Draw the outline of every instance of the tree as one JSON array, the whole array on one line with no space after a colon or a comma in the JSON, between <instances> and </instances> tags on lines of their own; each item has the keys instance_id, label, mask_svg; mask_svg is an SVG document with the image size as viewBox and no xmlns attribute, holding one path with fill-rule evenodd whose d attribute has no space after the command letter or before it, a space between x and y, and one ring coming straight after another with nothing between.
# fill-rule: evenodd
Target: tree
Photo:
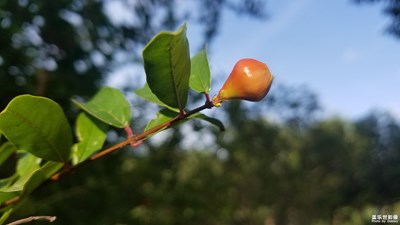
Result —
<instances>
[{"instance_id":1,"label":"tree","mask_svg":"<svg viewBox=\"0 0 400 225\"><path fill-rule=\"evenodd\" d=\"M70 97L75 96L87 97L94 94L97 89L101 86L104 76L124 63L141 62L139 54L140 50L158 31L166 29L173 29L185 20L196 21L204 33L204 40L210 41L216 35L222 14L225 9L259 18L264 16L263 1L255 0L249 0L237 2L228 0L208 0L184 2L165 0L106 1L102 0L97 1L69 0L44 2L39 0L5 0L0 3L0 31L2 35L0 39L0 93L1 97L0 110L16 95L28 93L50 97L67 109L70 105ZM114 13L127 19L118 20Z\"/></svg>"},{"instance_id":2,"label":"tree","mask_svg":"<svg viewBox=\"0 0 400 225\"><path fill-rule=\"evenodd\" d=\"M390 16L392 21L390 25L387 27L387 31L397 37L400 38L400 1L398 0L351 0L357 3L374 3L383 2L383 4L385 4L383 11L386 14Z\"/></svg>"},{"instance_id":3,"label":"tree","mask_svg":"<svg viewBox=\"0 0 400 225\"><path fill-rule=\"evenodd\" d=\"M399 182L391 182L399 177L400 165L399 163L400 159L400 125L397 119L388 113L380 111L375 111L357 121L356 124L358 131L368 142L368 150L370 153L369 163L370 175L367 179L376 181L372 187L376 197L370 201L379 202L380 204L390 201L391 197L397 195L397 191L400 187Z\"/></svg>"},{"instance_id":4,"label":"tree","mask_svg":"<svg viewBox=\"0 0 400 225\"><path fill-rule=\"evenodd\" d=\"M223 126L220 121L200 113L200 111L220 106L222 102L228 101L232 98L245 100L257 98L259 102L269 91L273 78L268 69L267 65L254 59L239 60L241 66L247 69L245 74L242 70L230 76L236 79L227 79L228 86L221 89L225 92L222 99L222 91L211 99L209 95L211 83L211 77L207 54L205 49L191 58L189 52L190 47L186 34L186 22L174 32L161 32L152 39L143 49L143 61L147 82L144 87L136 91L137 95L164 108L157 113L157 117L150 121L140 134L134 134L131 127L131 113L130 106L124 95L117 89L106 87L102 88L91 100L86 103L73 99L72 102L83 111L78 115L75 125L75 132L77 142L74 141L71 128L60 105L48 98L30 95L20 95L14 98L0 114L0 146L1 158L0 165L9 158L17 160L14 173L0 180L0 210L3 214L0 218L0 225L4 222L23 200L47 181L57 181L64 176L73 172L85 165L128 145L135 147L139 146L145 140L157 133L192 119L202 119L215 125L222 130ZM126 132L126 139L100 151L106 140L106 133L110 126L117 128L123 128ZM188 95L189 88L206 99L204 104L191 110L187 109ZM252 88L235 85L231 82L253 82ZM250 78L246 73L253 73L258 75ZM239 97L233 93L242 93Z\"/></svg>"}]
</instances>

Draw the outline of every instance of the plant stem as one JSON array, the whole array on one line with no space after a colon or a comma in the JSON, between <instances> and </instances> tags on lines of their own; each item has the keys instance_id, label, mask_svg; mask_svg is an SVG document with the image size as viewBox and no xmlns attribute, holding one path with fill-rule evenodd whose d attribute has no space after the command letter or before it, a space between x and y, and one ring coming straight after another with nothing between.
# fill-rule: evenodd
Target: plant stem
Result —
<instances>
[{"instance_id":1,"label":"plant stem","mask_svg":"<svg viewBox=\"0 0 400 225\"><path fill-rule=\"evenodd\" d=\"M53 182L59 180L63 175L70 174L75 171L82 166L94 161L115 151L123 147L128 145L135 146L135 144L140 143L146 139L152 134L154 134L162 130L170 127L177 123L186 119L190 116L199 112L206 109L210 109L215 106L212 101L210 101L208 94L205 94L206 100L204 104L196 108L185 113L183 113L183 109L180 114L169 120L140 134L127 137L125 140L103 150L92 156L88 159L79 164L72 167L67 167L51 176L49 180ZM9 206L21 200L20 195L14 198L0 204L0 209L4 207Z\"/></svg>"},{"instance_id":2,"label":"plant stem","mask_svg":"<svg viewBox=\"0 0 400 225\"><path fill-rule=\"evenodd\" d=\"M183 120L187 119L188 117L205 109L210 109L215 106L210 100L207 93L206 96L206 100L204 104L198 107L183 114L181 113L173 118L157 126L145 131L141 134L135 135L129 137L123 141L105 149L97 153L92 156L87 160L68 170L63 170L53 175L50 179L54 181L57 180L62 176L66 174L76 170L80 166L92 161L94 161L119 149L130 144L132 146L135 144L145 140L152 134L159 132L161 130L166 129Z\"/></svg>"},{"instance_id":3,"label":"plant stem","mask_svg":"<svg viewBox=\"0 0 400 225\"><path fill-rule=\"evenodd\" d=\"M99 158L119 149L129 144L133 144L144 140L150 135L155 133L163 129L169 128L170 127L176 123L180 121L184 120L190 116L201 111L205 109L210 109L214 106L212 102L210 101L209 97L206 97L206 101L203 105L196 108L183 114L180 113L180 114L170 120L167 121L142 133L140 134L129 137L125 140L104 150L92 156L89 160L91 161L96 160ZM207 93L206 96L208 96Z\"/></svg>"}]
</instances>

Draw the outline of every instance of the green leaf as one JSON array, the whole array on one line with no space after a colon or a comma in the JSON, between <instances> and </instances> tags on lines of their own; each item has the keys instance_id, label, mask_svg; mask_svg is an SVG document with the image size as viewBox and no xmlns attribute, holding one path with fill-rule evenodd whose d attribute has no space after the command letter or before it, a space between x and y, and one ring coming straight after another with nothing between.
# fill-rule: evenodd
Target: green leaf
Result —
<instances>
[{"instance_id":1,"label":"green leaf","mask_svg":"<svg viewBox=\"0 0 400 225\"><path fill-rule=\"evenodd\" d=\"M146 131L157 126L162 124L174 118L180 114L178 113L170 110L166 108L164 108L158 112L156 118L152 119L147 125L144 130ZM222 122L217 119L209 117L201 113L197 113L190 116L185 119L173 124L172 126L175 126L180 124L190 119L194 119L194 118L203 120L208 122L216 126L221 130L219 131L225 131L225 128ZM162 129L163 130L167 128Z\"/></svg>"},{"instance_id":2,"label":"green leaf","mask_svg":"<svg viewBox=\"0 0 400 225\"><path fill-rule=\"evenodd\" d=\"M175 32L161 32L152 39L145 47L143 51L144 68L146 73L147 83L152 91L162 102L171 107L182 110L186 107L189 86L190 66L189 44L186 35L186 24L184 24Z\"/></svg>"},{"instance_id":3,"label":"green leaf","mask_svg":"<svg viewBox=\"0 0 400 225\"><path fill-rule=\"evenodd\" d=\"M147 125L144 130L146 131L157 126L162 124L170 120L178 115L179 115L179 113L172 111L166 108L164 108L158 112L156 118L151 120ZM163 131L165 129L164 127Z\"/></svg>"},{"instance_id":4,"label":"green leaf","mask_svg":"<svg viewBox=\"0 0 400 225\"><path fill-rule=\"evenodd\" d=\"M15 182L12 183L12 185L1 189L0 192L0 202L3 202L8 200L14 197L21 195L25 185L35 172L36 170L40 168L40 165L41 159L27 152L24 152L22 157L18 160L17 168L15 177L10 179L15 179Z\"/></svg>"},{"instance_id":5,"label":"green leaf","mask_svg":"<svg viewBox=\"0 0 400 225\"><path fill-rule=\"evenodd\" d=\"M20 191L9 187L16 181L18 177L18 174L15 173L13 176L6 178L0 180L0 186L1 184L0 191L0 203L2 203L13 198L18 196L20 193Z\"/></svg>"},{"instance_id":6,"label":"green leaf","mask_svg":"<svg viewBox=\"0 0 400 225\"><path fill-rule=\"evenodd\" d=\"M16 179L18 176L17 174L13 174L12 176L6 178L0 179L0 192L3 189L7 189Z\"/></svg>"},{"instance_id":7,"label":"green leaf","mask_svg":"<svg viewBox=\"0 0 400 225\"><path fill-rule=\"evenodd\" d=\"M210 123L216 126L220 129L221 132L225 131L225 128L223 124L220 120L213 118L201 113L197 113L193 115L188 118L194 118L201 119Z\"/></svg>"},{"instance_id":8,"label":"green leaf","mask_svg":"<svg viewBox=\"0 0 400 225\"><path fill-rule=\"evenodd\" d=\"M25 150L37 156L48 160L59 161L63 162L68 161L72 144L72 138L71 129L67 120L60 106L52 100L42 97L27 95L22 95L14 98L8 105L5 110L0 113L0 130L7 139L15 145L18 149Z\"/></svg>"},{"instance_id":9,"label":"green leaf","mask_svg":"<svg viewBox=\"0 0 400 225\"><path fill-rule=\"evenodd\" d=\"M23 190L23 194L26 195L30 194L32 192L43 183L46 181L53 175L61 169L64 165L63 163L49 161L44 164L41 168L37 169L27 181L24 186Z\"/></svg>"},{"instance_id":10,"label":"green leaf","mask_svg":"<svg viewBox=\"0 0 400 225\"><path fill-rule=\"evenodd\" d=\"M3 213L1 217L0 218L0 225L4 224L4 223L8 218L11 214L14 209L12 208L9 209Z\"/></svg>"},{"instance_id":11,"label":"green leaf","mask_svg":"<svg viewBox=\"0 0 400 225\"><path fill-rule=\"evenodd\" d=\"M40 167L41 159L31 154L25 152L23 157L22 158L18 160L17 168L18 180L9 188L9 192L10 190L17 191L22 191L24 187L27 182L32 176Z\"/></svg>"},{"instance_id":12,"label":"green leaf","mask_svg":"<svg viewBox=\"0 0 400 225\"><path fill-rule=\"evenodd\" d=\"M195 91L201 93L206 93L208 94L210 90L211 80L210 70L208 60L206 48L194 56L191 61L191 73L189 82L189 86Z\"/></svg>"},{"instance_id":13,"label":"green leaf","mask_svg":"<svg viewBox=\"0 0 400 225\"><path fill-rule=\"evenodd\" d=\"M27 153L18 162L17 171L18 177L14 183L10 186L5 188L0 189L0 202L3 202L15 197L29 194L34 190L40 185L47 180L54 174L61 169L64 164L59 162L50 161L46 162L43 166L40 166L41 159L34 156L34 155Z\"/></svg>"},{"instance_id":14,"label":"green leaf","mask_svg":"<svg viewBox=\"0 0 400 225\"><path fill-rule=\"evenodd\" d=\"M146 82L145 86L139 89L135 90L135 93L140 97L147 101L155 103L161 106L166 107L173 111L179 112L179 110L178 108L174 108L170 107L157 98L157 97L151 90L147 83Z\"/></svg>"},{"instance_id":15,"label":"green leaf","mask_svg":"<svg viewBox=\"0 0 400 225\"><path fill-rule=\"evenodd\" d=\"M130 106L125 97L119 90L109 87L103 87L88 103L81 103L75 100L72 100L75 105L91 115L107 124L115 127L122 128L129 126L131 115Z\"/></svg>"},{"instance_id":16,"label":"green leaf","mask_svg":"<svg viewBox=\"0 0 400 225\"><path fill-rule=\"evenodd\" d=\"M0 165L2 165L4 161L6 161L11 154L17 150L15 146L10 142L6 142L0 146Z\"/></svg>"},{"instance_id":17,"label":"green leaf","mask_svg":"<svg viewBox=\"0 0 400 225\"><path fill-rule=\"evenodd\" d=\"M79 143L75 144L72 149L72 160L74 165L75 165L87 159L91 155L98 150L101 149L106 139L106 133L108 126L94 118L85 113L80 113L77 119L76 124L76 132L78 139Z\"/></svg>"},{"instance_id":18,"label":"green leaf","mask_svg":"<svg viewBox=\"0 0 400 225\"><path fill-rule=\"evenodd\" d=\"M16 197L20 194L20 191L10 190L5 189L3 190L4 189L0 190L0 203L2 203Z\"/></svg>"}]
</instances>

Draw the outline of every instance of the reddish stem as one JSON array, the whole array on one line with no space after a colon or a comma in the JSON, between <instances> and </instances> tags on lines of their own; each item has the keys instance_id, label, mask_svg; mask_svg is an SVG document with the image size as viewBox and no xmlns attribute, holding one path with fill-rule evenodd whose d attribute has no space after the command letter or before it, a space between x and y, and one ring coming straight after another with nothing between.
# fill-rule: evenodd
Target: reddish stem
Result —
<instances>
[{"instance_id":1,"label":"reddish stem","mask_svg":"<svg viewBox=\"0 0 400 225\"><path fill-rule=\"evenodd\" d=\"M201 111L205 109L209 109L215 106L207 94L205 94L206 100L204 104L188 112L181 110L179 114L175 117L157 126L143 132L142 134L134 135L130 127L126 127L124 128L127 133L127 138L123 141L103 150L92 156L88 159L81 163L73 167L64 168L64 169L51 176L50 181L54 181L59 180L62 176L73 172L82 166L90 162L94 161L119 149L127 145L131 145L132 147L136 147L139 145L152 134L153 134L161 130L166 129L172 126L176 123L180 121L184 120L190 116ZM19 201L20 199L20 195L14 198L0 204L0 208L6 207Z\"/></svg>"}]
</instances>

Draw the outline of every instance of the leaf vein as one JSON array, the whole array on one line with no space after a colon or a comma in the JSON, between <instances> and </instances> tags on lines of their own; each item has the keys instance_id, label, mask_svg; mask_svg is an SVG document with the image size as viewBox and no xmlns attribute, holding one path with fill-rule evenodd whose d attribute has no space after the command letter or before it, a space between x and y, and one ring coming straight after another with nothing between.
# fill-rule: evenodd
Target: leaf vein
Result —
<instances>
[{"instance_id":1,"label":"leaf vein","mask_svg":"<svg viewBox=\"0 0 400 225\"><path fill-rule=\"evenodd\" d=\"M58 156L63 162L64 160L61 154L58 150L53 144L47 137L46 135L42 133L39 127L38 127L27 118L23 115L17 112L10 109L6 110L9 112L20 119L21 120L27 123L32 129L33 130L44 140L51 149L53 149Z\"/></svg>"}]
</instances>

